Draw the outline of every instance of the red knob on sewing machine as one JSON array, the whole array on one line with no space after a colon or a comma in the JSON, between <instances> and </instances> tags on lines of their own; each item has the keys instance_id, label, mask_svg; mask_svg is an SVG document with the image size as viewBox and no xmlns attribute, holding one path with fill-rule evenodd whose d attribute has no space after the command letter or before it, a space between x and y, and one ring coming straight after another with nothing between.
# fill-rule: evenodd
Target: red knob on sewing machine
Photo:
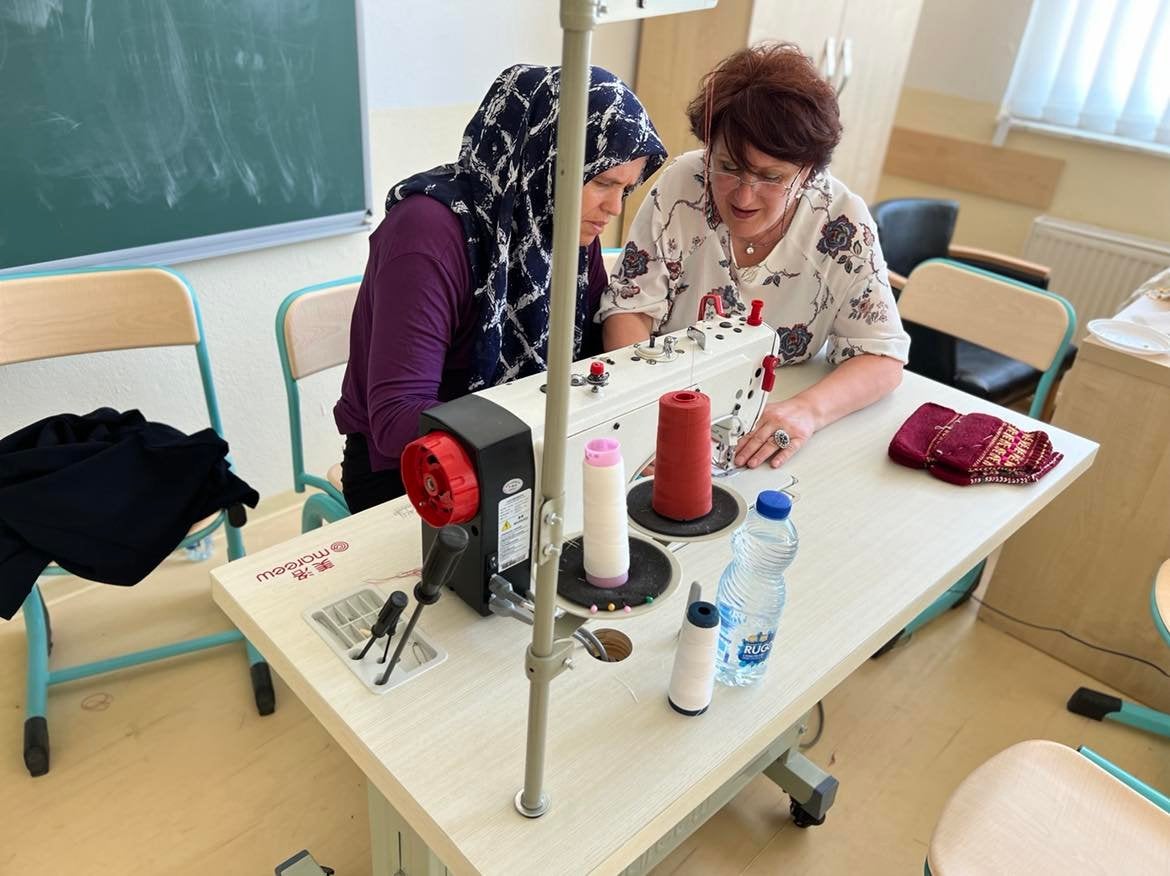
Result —
<instances>
[{"instance_id":1,"label":"red knob on sewing machine","mask_svg":"<svg viewBox=\"0 0 1170 876\"><path fill-rule=\"evenodd\" d=\"M762 368L763 368L762 383L761 389L765 392L769 392L773 389L775 380L775 370L780 364L780 358L774 355L768 355L764 357Z\"/></svg>"},{"instance_id":2,"label":"red knob on sewing machine","mask_svg":"<svg viewBox=\"0 0 1170 876\"><path fill-rule=\"evenodd\" d=\"M751 302L751 311L746 321L747 325L754 326L758 326L762 324L762 312L764 305L764 301L760 299L753 299Z\"/></svg>"},{"instance_id":3,"label":"red knob on sewing machine","mask_svg":"<svg viewBox=\"0 0 1170 876\"><path fill-rule=\"evenodd\" d=\"M605 373L605 367L603 362L595 360L590 363L590 375L594 377L602 377Z\"/></svg>"},{"instance_id":4,"label":"red knob on sewing machine","mask_svg":"<svg viewBox=\"0 0 1170 876\"><path fill-rule=\"evenodd\" d=\"M401 456L401 476L410 499L421 517L434 528L466 522L474 516L479 507L479 486L474 467L469 456L457 439L443 431L433 431L407 444Z\"/></svg>"}]
</instances>

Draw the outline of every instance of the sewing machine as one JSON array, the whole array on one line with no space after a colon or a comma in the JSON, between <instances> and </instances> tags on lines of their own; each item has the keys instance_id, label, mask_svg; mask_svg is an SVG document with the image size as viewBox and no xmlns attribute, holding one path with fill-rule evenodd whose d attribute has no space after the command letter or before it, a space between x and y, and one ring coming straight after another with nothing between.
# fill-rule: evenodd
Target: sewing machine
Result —
<instances>
[{"instance_id":1,"label":"sewing machine","mask_svg":"<svg viewBox=\"0 0 1170 876\"><path fill-rule=\"evenodd\" d=\"M540 374L482 391L428 410L422 417L420 437L404 451L402 473L412 500L423 519L423 553L429 551L439 525L461 522L471 535L471 543L450 584L477 612L488 615L493 575L505 578L518 595L530 593L534 559L543 549L533 524L543 448L547 374ZM750 314L722 315L717 296L707 296L700 304L700 318L689 328L574 364L571 375L565 449L565 494L562 529L568 536L582 531L582 459L586 442L598 437L618 438L631 482L653 461L657 438L658 400L664 393L686 389L703 391L711 400L712 463L716 475L732 471L735 442L753 426L763 409L776 363L777 332L762 321L758 303Z\"/></svg>"}]
</instances>

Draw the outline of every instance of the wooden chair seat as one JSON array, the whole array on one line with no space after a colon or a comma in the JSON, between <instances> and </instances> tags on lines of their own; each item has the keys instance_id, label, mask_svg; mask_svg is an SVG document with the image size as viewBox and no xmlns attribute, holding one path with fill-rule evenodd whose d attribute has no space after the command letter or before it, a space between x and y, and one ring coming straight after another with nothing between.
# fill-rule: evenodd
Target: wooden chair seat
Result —
<instances>
[{"instance_id":1,"label":"wooden chair seat","mask_svg":"<svg viewBox=\"0 0 1170 876\"><path fill-rule=\"evenodd\" d=\"M330 467L327 473L327 479L329 483L335 487L338 491L342 491L342 467L339 462Z\"/></svg>"},{"instance_id":2,"label":"wooden chair seat","mask_svg":"<svg viewBox=\"0 0 1170 876\"><path fill-rule=\"evenodd\" d=\"M928 861L932 876L1010 876L1014 874L1062 873L1075 874L1138 873L1166 873L1170 857L1170 815L1072 749L1051 741L1034 740L1013 745L970 773L946 803L929 845Z\"/></svg>"}]
</instances>

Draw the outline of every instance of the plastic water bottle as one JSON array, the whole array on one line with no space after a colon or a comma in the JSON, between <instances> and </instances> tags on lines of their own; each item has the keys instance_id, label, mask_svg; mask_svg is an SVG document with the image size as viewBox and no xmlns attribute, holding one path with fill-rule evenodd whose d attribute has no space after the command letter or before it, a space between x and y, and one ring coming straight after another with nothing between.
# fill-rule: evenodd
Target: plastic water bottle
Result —
<instances>
[{"instance_id":1,"label":"plastic water bottle","mask_svg":"<svg viewBox=\"0 0 1170 876\"><path fill-rule=\"evenodd\" d=\"M732 535L732 559L721 577L717 597L720 625L715 677L720 683L731 686L745 686L757 682L766 671L786 597L785 571L795 559L799 538L790 517L791 499L787 494L777 491L763 491L745 521Z\"/></svg>"}]
</instances>

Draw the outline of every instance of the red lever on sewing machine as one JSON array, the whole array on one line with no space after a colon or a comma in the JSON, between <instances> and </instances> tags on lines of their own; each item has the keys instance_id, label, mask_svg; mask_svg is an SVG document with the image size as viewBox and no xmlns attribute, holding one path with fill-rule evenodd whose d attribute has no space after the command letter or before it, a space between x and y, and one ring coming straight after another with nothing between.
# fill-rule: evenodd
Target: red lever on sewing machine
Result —
<instances>
[{"instance_id":1,"label":"red lever on sewing machine","mask_svg":"<svg viewBox=\"0 0 1170 876\"><path fill-rule=\"evenodd\" d=\"M707 305L710 301L714 306L717 315L721 317L725 316L722 299L721 295L713 294L705 294L700 299L697 320L701 321L706 318Z\"/></svg>"},{"instance_id":2,"label":"red lever on sewing machine","mask_svg":"<svg viewBox=\"0 0 1170 876\"><path fill-rule=\"evenodd\" d=\"M758 326L762 324L762 312L764 305L764 301L760 299L753 299L751 302L751 311L745 323L750 326Z\"/></svg>"},{"instance_id":3,"label":"red lever on sewing machine","mask_svg":"<svg viewBox=\"0 0 1170 876\"><path fill-rule=\"evenodd\" d=\"M769 393L773 388L775 380L775 370L780 364L780 358L774 355L768 355L764 357L763 363L762 390Z\"/></svg>"}]
</instances>

